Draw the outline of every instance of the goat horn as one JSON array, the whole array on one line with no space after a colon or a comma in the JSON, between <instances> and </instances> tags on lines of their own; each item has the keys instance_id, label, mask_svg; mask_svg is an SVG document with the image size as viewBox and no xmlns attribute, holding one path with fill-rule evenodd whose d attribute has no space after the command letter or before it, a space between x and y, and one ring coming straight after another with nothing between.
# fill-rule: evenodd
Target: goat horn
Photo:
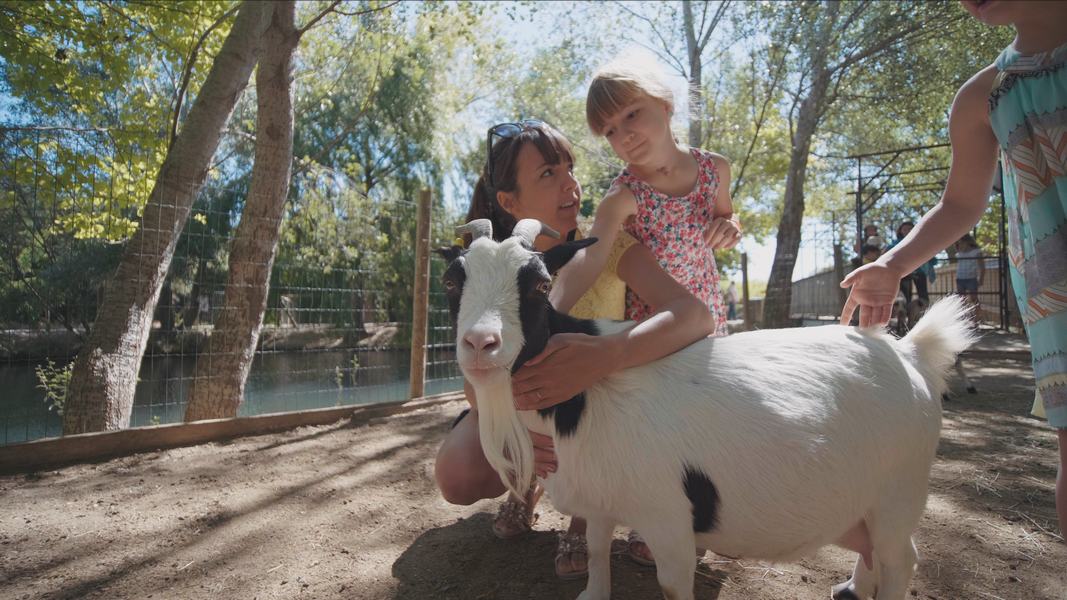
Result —
<instances>
[{"instance_id":1,"label":"goat horn","mask_svg":"<svg viewBox=\"0 0 1067 600\"><path fill-rule=\"evenodd\" d=\"M490 219L481 218L483 219L476 219L466 224L456 227L455 232L459 235L472 234L472 241L484 237L492 238L492 223Z\"/></svg>"},{"instance_id":2,"label":"goat horn","mask_svg":"<svg viewBox=\"0 0 1067 600\"><path fill-rule=\"evenodd\" d=\"M538 235L544 235L556 239L560 239L560 234L550 227L536 219L522 219L517 223L513 229L512 236L520 237L528 246L533 247L534 241Z\"/></svg>"}]
</instances>

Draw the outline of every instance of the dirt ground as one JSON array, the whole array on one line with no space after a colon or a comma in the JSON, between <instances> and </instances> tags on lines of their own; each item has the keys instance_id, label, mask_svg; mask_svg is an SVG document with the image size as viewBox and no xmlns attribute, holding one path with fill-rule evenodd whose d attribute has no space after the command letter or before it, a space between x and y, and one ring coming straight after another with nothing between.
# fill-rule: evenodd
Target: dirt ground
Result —
<instances>
[{"instance_id":1,"label":"dirt ground","mask_svg":"<svg viewBox=\"0 0 1067 600\"><path fill-rule=\"evenodd\" d=\"M498 501L484 501L469 507L450 506L438 497L431 477L434 452L461 405L451 403L353 428L348 422L226 442L133 456L102 463L0 479L0 598L167 598L526 599L573 599L585 581L560 582L552 573L553 549L564 518L544 502L536 531L518 540L500 541L491 534L489 523ZM966 395L957 381L955 398L945 405L944 431L927 511L916 537L922 559L912 584L912 597L932 600L1067 599L1067 548L1057 534L1053 496L1056 464L1056 437L1042 424L1026 416L1034 389L1029 364L1021 355L988 353L966 360L979 394ZM846 551L828 548L797 564L771 565L706 556L697 574L697 599L826 599L830 585L847 577L854 558ZM653 568L639 567L622 554L613 559L613 599L660 598Z\"/></svg>"}]
</instances>

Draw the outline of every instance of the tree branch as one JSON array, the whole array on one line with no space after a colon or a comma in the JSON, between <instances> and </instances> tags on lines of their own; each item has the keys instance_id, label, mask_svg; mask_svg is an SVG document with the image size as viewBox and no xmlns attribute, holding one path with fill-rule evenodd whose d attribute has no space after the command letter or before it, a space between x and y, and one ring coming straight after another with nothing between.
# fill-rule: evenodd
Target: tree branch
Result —
<instances>
[{"instance_id":1,"label":"tree branch","mask_svg":"<svg viewBox=\"0 0 1067 600\"><path fill-rule=\"evenodd\" d=\"M333 0L329 6L314 17L305 25L297 29L297 36L300 37L309 30L322 19L331 13L352 17L359 16L380 11L384 11L400 3L400 0L395 0L380 7L351 12L342 11L336 8L343 0Z\"/></svg>"},{"instance_id":2,"label":"tree branch","mask_svg":"<svg viewBox=\"0 0 1067 600\"><path fill-rule=\"evenodd\" d=\"M198 55L201 48L209 35L227 19L238 11L240 4L232 7L224 13L203 32L191 49L189 57L186 62L177 92L172 117L168 145L168 152L176 138L179 118L185 96Z\"/></svg>"}]
</instances>

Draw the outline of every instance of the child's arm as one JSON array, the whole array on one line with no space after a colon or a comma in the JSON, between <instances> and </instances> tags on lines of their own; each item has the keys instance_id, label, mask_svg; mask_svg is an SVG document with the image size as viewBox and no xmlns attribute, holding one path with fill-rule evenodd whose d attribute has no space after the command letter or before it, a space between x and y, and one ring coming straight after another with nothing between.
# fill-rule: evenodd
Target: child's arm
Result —
<instances>
[{"instance_id":1,"label":"child's arm","mask_svg":"<svg viewBox=\"0 0 1067 600\"><path fill-rule=\"evenodd\" d=\"M724 157L718 154L712 153L712 158L719 176L718 190L713 202L712 220L705 234L705 240L712 249L728 249L737 245L741 238L741 228L737 217L733 214L732 203L730 195L731 174L729 161Z\"/></svg>"},{"instance_id":2,"label":"child's arm","mask_svg":"<svg viewBox=\"0 0 1067 600\"><path fill-rule=\"evenodd\" d=\"M579 251L574 257L559 273L557 280L552 287L549 298L556 310L567 314L581 296L594 284L606 265L617 235L626 219L636 213L636 200L632 193L626 186L618 185L610 190L598 207L589 236L597 238L597 243Z\"/></svg>"},{"instance_id":3,"label":"child's arm","mask_svg":"<svg viewBox=\"0 0 1067 600\"><path fill-rule=\"evenodd\" d=\"M953 103L949 124L952 158L948 181L940 203L928 212L904 240L874 262L858 269L844 279L840 286L852 288L841 315L842 325L849 322L856 308L860 308L860 326L887 324L901 278L915 270L918 266L962 236L980 219L987 205L997 159L997 141L988 119L987 102L996 72L995 67L991 65L977 74L962 86Z\"/></svg>"}]
</instances>

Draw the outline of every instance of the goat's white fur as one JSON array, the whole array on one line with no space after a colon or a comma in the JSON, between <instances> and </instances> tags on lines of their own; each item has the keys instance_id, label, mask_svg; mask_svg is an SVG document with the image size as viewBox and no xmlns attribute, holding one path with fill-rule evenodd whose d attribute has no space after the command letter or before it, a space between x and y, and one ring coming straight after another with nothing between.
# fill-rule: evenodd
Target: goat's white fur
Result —
<instances>
[{"instance_id":1,"label":"goat's white fur","mask_svg":"<svg viewBox=\"0 0 1067 600\"><path fill-rule=\"evenodd\" d=\"M550 421L531 411L515 412L508 369L523 345L515 273L532 255L515 241L478 240L466 255L466 279L458 320L458 341L472 327L499 326L502 343L490 359L501 368L488 372L469 369L478 359L458 343L458 360L478 396L481 441L487 459L519 497L532 472L533 455L526 429L554 436L559 469L543 482L556 507L589 522L590 578L581 599L607 599L610 592L608 557L611 532L618 522L642 532L656 558L659 581L668 598L692 599L695 544L729 556L791 561L837 540L856 525L865 523L875 552L873 571L857 560L853 578L844 585L859 598L903 600L917 557L910 538L924 509L930 468L938 442L945 371L972 341L961 300L949 298L934 305L908 336L898 341L882 332L837 326L760 331L703 340L662 360L615 374L587 390L585 410L575 434L560 439ZM692 507L680 484L685 466L700 468L716 486L720 501L716 527L708 534L693 533ZM632 324L598 321L603 334Z\"/></svg>"}]
</instances>

